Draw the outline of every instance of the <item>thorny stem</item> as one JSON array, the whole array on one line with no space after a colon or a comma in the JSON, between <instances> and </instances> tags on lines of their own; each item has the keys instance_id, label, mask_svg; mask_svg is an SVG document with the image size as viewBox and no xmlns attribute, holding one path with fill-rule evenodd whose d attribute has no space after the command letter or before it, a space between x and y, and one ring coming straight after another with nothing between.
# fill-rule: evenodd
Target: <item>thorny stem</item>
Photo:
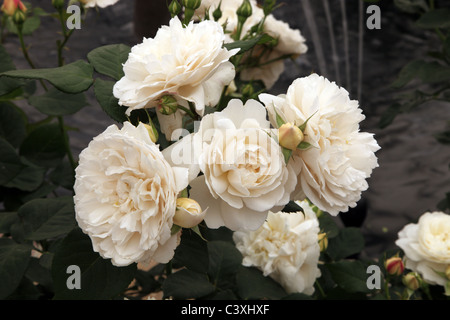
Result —
<instances>
[{"instance_id":1,"label":"thorny stem","mask_svg":"<svg viewBox=\"0 0 450 320\"><path fill-rule=\"evenodd\" d=\"M64 18L62 9L59 9L58 11L60 23L61 23L61 27L62 33L64 37L63 41L57 41L58 61L58 66L60 67L64 65L64 60L62 52L67 42L75 29L71 29L68 33L64 22ZM66 130L63 117L58 115L58 122L60 130L63 136L64 145L71 167L74 172L76 167L76 162L73 156L72 152L70 148L69 137Z\"/></svg>"},{"instance_id":2,"label":"thorny stem","mask_svg":"<svg viewBox=\"0 0 450 320\"><path fill-rule=\"evenodd\" d=\"M188 114L193 120L197 120L197 118L195 114L190 110L180 105L178 105L178 109L182 110L183 111L187 113L185 114Z\"/></svg>"},{"instance_id":3,"label":"thorny stem","mask_svg":"<svg viewBox=\"0 0 450 320\"><path fill-rule=\"evenodd\" d=\"M387 300L391 300L389 289L389 277L386 277L384 283L385 291Z\"/></svg>"},{"instance_id":4,"label":"thorny stem","mask_svg":"<svg viewBox=\"0 0 450 320\"><path fill-rule=\"evenodd\" d=\"M22 25L16 24L17 29L18 31L18 35L21 47L22 52L26 60L32 69L36 69L36 68L28 53L28 50L26 46L24 41L22 29ZM48 89L43 80L41 79L39 80L42 86L45 90L46 91L48 91Z\"/></svg>"},{"instance_id":5,"label":"thorny stem","mask_svg":"<svg viewBox=\"0 0 450 320\"><path fill-rule=\"evenodd\" d=\"M67 154L69 161L73 171L75 171L76 165L72 152L70 148L69 139L64 123L63 117L58 115L58 122L61 133L63 136L65 150ZM36 68L30 57L26 46L23 37L22 29L22 25L17 25L18 35L19 39L24 56L28 63L32 69L36 69ZM64 41L58 48L58 58L59 66L62 66L61 51L67 41L72 33L71 31L67 34L64 28L64 24L62 19L62 15L60 13L60 19L62 23L63 30L64 36ZM49 90L41 78L40 82L45 91Z\"/></svg>"},{"instance_id":6,"label":"thorny stem","mask_svg":"<svg viewBox=\"0 0 450 320\"><path fill-rule=\"evenodd\" d=\"M323 298L327 298L326 297L325 293L322 287L319 282L320 281L317 281L315 282L318 289L320 293Z\"/></svg>"},{"instance_id":7,"label":"thorny stem","mask_svg":"<svg viewBox=\"0 0 450 320\"><path fill-rule=\"evenodd\" d=\"M62 55L62 52L66 44L73 33L75 29L71 29L68 33L65 26L64 21L63 11L59 9L59 18L61 25L62 32L64 37L63 41L57 41L58 57L58 65L61 66L64 64L64 59Z\"/></svg>"}]
</instances>

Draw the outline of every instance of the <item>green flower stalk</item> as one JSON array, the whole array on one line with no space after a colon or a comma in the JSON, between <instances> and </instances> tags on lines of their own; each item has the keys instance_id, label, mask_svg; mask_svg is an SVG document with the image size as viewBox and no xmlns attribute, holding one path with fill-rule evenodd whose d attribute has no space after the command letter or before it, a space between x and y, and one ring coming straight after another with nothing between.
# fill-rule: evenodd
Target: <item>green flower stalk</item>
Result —
<instances>
[{"instance_id":1,"label":"green flower stalk","mask_svg":"<svg viewBox=\"0 0 450 320\"><path fill-rule=\"evenodd\" d=\"M219 6L214 10L213 15L214 20L217 21L222 17L222 13L221 8L222 1L220 1Z\"/></svg>"},{"instance_id":2,"label":"green flower stalk","mask_svg":"<svg viewBox=\"0 0 450 320\"><path fill-rule=\"evenodd\" d=\"M195 10L199 8L201 4L201 0L182 0L182 3L185 8L185 11L184 24L187 25L193 16L195 11Z\"/></svg>"},{"instance_id":3,"label":"green flower stalk","mask_svg":"<svg viewBox=\"0 0 450 320\"><path fill-rule=\"evenodd\" d=\"M252 6L249 0L244 0L240 7L238 8L236 12L238 17L238 23L236 32L235 36L235 40L239 40L241 36L243 26L246 21L252 14Z\"/></svg>"}]
</instances>

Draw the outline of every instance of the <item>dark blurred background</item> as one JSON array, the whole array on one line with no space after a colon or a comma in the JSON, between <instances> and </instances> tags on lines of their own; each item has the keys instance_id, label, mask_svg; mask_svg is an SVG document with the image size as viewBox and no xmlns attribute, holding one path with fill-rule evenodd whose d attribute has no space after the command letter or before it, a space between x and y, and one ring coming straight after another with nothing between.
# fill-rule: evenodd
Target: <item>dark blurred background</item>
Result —
<instances>
[{"instance_id":1,"label":"dark blurred background","mask_svg":"<svg viewBox=\"0 0 450 320\"><path fill-rule=\"evenodd\" d=\"M432 134L443 130L450 116L449 104L444 102L430 102L413 112L397 117L392 125L384 129L378 127L379 118L398 93L389 86L402 67L412 59L424 57L430 49L436 46L438 40L432 32L419 29L413 24L417 16L400 11L391 0L382 0L377 3L381 13L381 29L369 30L366 26L368 3L357 0L284 0L282 6L273 14L278 18L288 22L292 28L300 29L307 42L309 52L293 61L287 61L285 72L271 91L275 94L284 92L294 79L317 72L349 90L352 99L358 99L367 119L361 124L362 130L374 133L382 149L377 154L380 164L369 180L370 189L364 192L360 206L352 213L336 218L337 222L362 226L367 246L363 254L374 258L383 250L394 247L398 232L406 223L413 222L427 210L435 210L437 204L445 195L450 185L449 170L450 150L436 141ZM116 5L101 9L88 11L81 29L74 33L67 45L68 49L64 54L68 63L86 58L87 53L98 46L121 43L132 46L142 41L142 37L152 37L160 25L168 22L169 16L166 7L166 0L121 0ZM71 144L76 157L91 139L114 122L100 109L91 88L87 93L91 105L65 120L70 125L80 129L70 132ZM55 67L57 63L56 40L60 38L58 22L50 17L42 18L40 30L25 38L30 50L30 55L38 67ZM17 68L29 68L22 56L17 38L11 34L5 40L4 45L13 58ZM53 11L49 0L32 0L33 6L38 6L49 12ZM30 116L38 120L41 115L25 103L23 107ZM443 6L446 1L436 1L436 7Z\"/></svg>"}]
</instances>

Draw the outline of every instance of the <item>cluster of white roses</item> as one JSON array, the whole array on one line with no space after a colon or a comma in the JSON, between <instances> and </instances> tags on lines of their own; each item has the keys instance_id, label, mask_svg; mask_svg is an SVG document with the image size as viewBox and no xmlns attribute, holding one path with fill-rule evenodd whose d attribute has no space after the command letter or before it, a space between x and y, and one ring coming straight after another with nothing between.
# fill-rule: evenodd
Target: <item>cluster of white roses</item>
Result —
<instances>
[{"instance_id":1,"label":"cluster of white roses","mask_svg":"<svg viewBox=\"0 0 450 320\"><path fill-rule=\"evenodd\" d=\"M437 211L435 212L425 212L419 219L418 223L411 223L406 225L398 234L398 239L395 244L403 250L405 256L405 267L421 275L425 282L434 285L439 285L444 287L447 295L450 295L450 215Z\"/></svg>"},{"instance_id":2,"label":"cluster of white roses","mask_svg":"<svg viewBox=\"0 0 450 320\"><path fill-rule=\"evenodd\" d=\"M309 199L317 207L334 215L354 207L368 185L366 180L377 165L375 153L379 147L372 134L360 132L359 123L364 119L357 101L351 100L347 91L317 74L295 80L284 95L260 94L257 100L232 99L222 111L209 112L208 107L215 107L236 76L235 65L229 60L238 54L240 49L227 50L223 44L241 39L233 36L239 23L236 11L242 0L220 0L221 18L217 21L203 19L208 11L210 17L217 10L219 1L204 0L196 10L195 18L201 21L184 25L175 15L167 26L162 26L155 36L133 47L123 68L125 76L114 85L113 94L126 109L128 115L135 109L155 108L162 131L168 139L179 136L186 112L194 112L201 120L196 131L186 135L163 151L151 138L146 125L140 124L136 127L125 121L122 130L113 125L97 136L81 154L76 172L75 199L76 218L80 226L92 239L94 250L117 266L153 260L164 264L171 259L179 242L180 227L191 228L203 220L209 228L226 227L236 232L234 238L237 246L244 256L244 264L257 266L284 285L288 291L312 293L314 280L321 274L317 266L319 255L317 219L306 202L299 202L305 212L293 213L279 212L291 201ZM251 4L253 13L240 28L242 36L262 20L263 31L278 40L276 46L265 55L260 53L258 63L243 69L239 76L244 80L261 80L269 89L283 71L283 56L303 54L307 48L299 31L290 29L288 25L263 12L254 1L246 1ZM250 63L259 51L258 47L243 55L241 62ZM162 100L176 106L169 115L160 111Z\"/></svg>"}]
</instances>

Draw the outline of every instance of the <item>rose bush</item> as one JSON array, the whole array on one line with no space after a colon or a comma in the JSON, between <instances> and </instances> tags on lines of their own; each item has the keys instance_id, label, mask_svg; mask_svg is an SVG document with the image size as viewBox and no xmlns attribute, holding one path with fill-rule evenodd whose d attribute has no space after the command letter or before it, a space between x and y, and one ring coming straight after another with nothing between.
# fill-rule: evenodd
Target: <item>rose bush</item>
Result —
<instances>
[{"instance_id":1,"label":"rose bush","mask_svg":"<svg viewBox=\"0 0 450 320\"><path fill-rule=\"evenodd\" d=\"M84 11L113 5L118 1L52 1L55 11L48 14L33 5L16 1L3 1L2 10L8 36L17 36L29 69L17 69L4 46L0 47L0 299L146 299L154 297L172 299L422 299L445 298L449 293L449 216L444 213L427 213L415 224L407 225L399 234L396 253L386 252L378 259L359 259L365 243L361 229L339 224L335 217L355 206L368 186L368 179L378 164L376 153L380 148L373 134L361 131L360 123L365 118L358 104L345 89L317 74L297 78L283 95L274 96L269 90L283 72L285 60L306 54L308 48L301 33L273 16L277 1L229 0L223 1L172 0L168 7L172 19L155 34L132 47L121 44L110 44L91 50L85 58L66 65L63 52L75 29L65 29L66 7L78 3ZM112 123L88 143L79 155L73 156L64 117L77 112L87 105L86 93L90 89L99 106L111 119ZM57 65L52 68L36 68L23 36L35 32L43 18L58 19L62 28L56 47ZM68 284L68 267L80 267L82 287L73 291ZM385 285L373 288L368 285L368 266L380 267L379 279ZM35 108L44 120L29 119L18 104L19 100Z\"/></svg>"}]
</instances>

